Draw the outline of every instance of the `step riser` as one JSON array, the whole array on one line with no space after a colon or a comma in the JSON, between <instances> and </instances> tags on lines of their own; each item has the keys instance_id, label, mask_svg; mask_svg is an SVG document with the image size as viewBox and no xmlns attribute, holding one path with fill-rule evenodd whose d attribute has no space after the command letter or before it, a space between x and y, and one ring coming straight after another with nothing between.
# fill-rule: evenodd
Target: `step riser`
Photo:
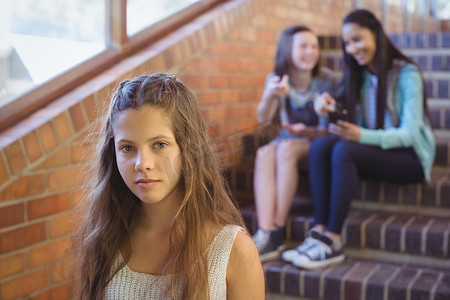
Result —
<instances>
[{"instance_id":1,"label":"step riser","mask_svg":"<svg viewBox=\"0 0 450 300\"><path fill-rule=\"evenodd\" d=\"M415 263L426 265L428 259L450 259L450 222L448 218L426 217L407 215L383 213L377 212L356 210L352 209L343 226L342 235L345 246L355 249L385 251L395 254L404 254L414 258ZM294 215L288 220L286 228L286 238L295 245L303 241L306 237L309 230L313 225L313 219L311 215L305 215L300 211L302 215L298 216ZM248 229L253 234L257 228L257 220L255 211L243 209L242 213ZM449 263L441 265L442 267L449 266Z\"/></svg>"},{"instance_id":2,"label":"step riser","mask_svg":"<svg viewBox=\"0 0 450 300\"><path fill-rule=\"evenodd\" d=\"M428 184L421 183L415 184L399 185L386 182L368 181L363 179L355 191L354 202L366 203L370 206L376 205L381 210L385 205L390 209L397 207L400 209L406 209L420 213L424 213L428 210L438 214L446 214L450 215L450 174L432 175L432 182ZM247 167L237 168L230 170L230 185L236 193L247 194L250 198L253 194L253 169ZM308 178L306 173L300 172L299 184L297 196L306 197L310 197ZM443 165L448 159L447 152L442 153L438 151L437 155L442 154L441 158Z\"/></svg>"},{"instance_id":3,"label":"step riser","mask_svg":"<svg viewBox=\"0 0 450 300\"><path fill-rule=\"evenodd\" d=\"M255 154L259 146L261 146L270 141L270 138L264 137L259 138L251 135L247 135L243 137L242 146L242 151L243 159L249 162L253 162ZM434 165L439 166L446 167L450 167L450 142L447 138L437 139L436 146L436 153L435 158ZM435 124L435 128L444 129L450 129L450 109L447 109L444 115L441 111L433 113L432 118L432 124ZM444 124L444 128L437 124ZM441 116L446 120L442 121Z\"/></svg>"},{"instance_id":4,"label":"step riser","mask_svg":"<svg viewBox=\"0 0 450 300\"><path fill-rule=\"evenodd\" d=\"M429 299L438 300L449 299L450 291L450 275L446 272L427 269L418 269L372 262L350 262L324 270L312 271L299 270L291 265L280 262L266 263L264 267L266 282L269 293L312 299L343 300L356 299L367 300L372 299L376 300L393 299Z\"/></svg>"},{"instance_id":5,"label":"step riser","mask_svg":"<svg viewBox=\"0 0 450 300\"><path fill-rule=\"evenodd\" d=\"M450 33L430 33L426 34L420 33L413 33L407 34L401 33L403 34L390 34L389 37L392 43L403 50L412 49L431 49L450 48ZM319 42L320 48L324 50L341 50L341 42L339 36L326 36L328 37L319 36Z\"/></svg>"},{"instance_id":6,"label":"step riser","mask_svg":"<svg viewBox=\"0 0 450 300\"><path fill-rule=\"evenodd\" d=\"M423 73L424 71L425 79L429 79L433 78L432 74L440 74L435 77L447 77L442 72L450 71L450 47L446 53L422 54L424 53L416 54L411 54L405 53L408 57L414 61L420 68ZM341 72L344 68L344 64L343 57L340 51L335 51L331 52L327 51L322 51L321 54L320 64L327 67L332 70L337 72ZM431 78L426 78L429 76Z\"/></svg>"}]
</instances>

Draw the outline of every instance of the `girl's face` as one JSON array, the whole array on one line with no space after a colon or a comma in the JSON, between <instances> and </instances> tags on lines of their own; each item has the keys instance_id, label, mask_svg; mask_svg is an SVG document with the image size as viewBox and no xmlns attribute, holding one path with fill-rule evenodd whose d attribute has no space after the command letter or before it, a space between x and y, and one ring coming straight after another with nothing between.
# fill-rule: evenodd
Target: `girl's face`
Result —
<instances>
[{"instance_id":1,"label":"girl's face","mask_svg":"<svg viewBox=\"0 0 450 300\"><path fill-rule=\"evenodd\" d=\"M292 62L295 68L302 71L312 71L318 62L319 58L319 44L317 36L313 33L309 31L304 31L298 32L293 35L291 55Z\"/></svg>"},{"instance_id":2,"label":"girl's face","mask_svg":"<svg viewBox=\"0 0 450 300\"><path fill-rule=\"evenodd\" d=\"M376 39L375 34L366 27L362 27L355 23L348 23L343 25L342 30L342 39L344 43L345 47L345 51L354 58L360 66L366 65L375 70Z\"/></svg>"},{"instance_id":3,"label":"girl's face","mask_svg":"<svg viewBox=\"0 0 450 300\"><path fill-rule=\"evenodd\" d=\"M175 200L177 187L180 180L181 172L181 153L173 132L171 120L162 109L152 107L151 105L145 105L137 109L128 109L118 114L114 130L114 134L116 158L119 171L125 183L128 187L142 202L150 204L159 202L165 199Z\"/></svg>"}]
</instances>

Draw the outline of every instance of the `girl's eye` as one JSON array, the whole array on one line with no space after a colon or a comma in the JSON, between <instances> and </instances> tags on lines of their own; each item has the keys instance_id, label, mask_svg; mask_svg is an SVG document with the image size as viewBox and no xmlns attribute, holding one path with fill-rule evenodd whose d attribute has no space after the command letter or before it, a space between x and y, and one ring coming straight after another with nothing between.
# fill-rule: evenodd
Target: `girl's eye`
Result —
<instances>
[{"instance_id":1,"label":"girl's eye","mask_svg":"<svg viewBox=\"0 0 450 300\"><path fill-rule=\"evenodd\" d=\"M160 149L164 148L168 145L166 143L162 142L158 142L154 144L155 148Z\"/></svg>"},{"instance_id":2,"label":"girl's eye","mask_svg":"<svg viewBox=\"0 0 450 300\"><path fill-rule=\"evenodd\" d=\"M120 149L120 150L125 152L129 152L134 150L134 147L130 145L123 145L125 146L121 146Z\"/></svg>"}]
</instances>

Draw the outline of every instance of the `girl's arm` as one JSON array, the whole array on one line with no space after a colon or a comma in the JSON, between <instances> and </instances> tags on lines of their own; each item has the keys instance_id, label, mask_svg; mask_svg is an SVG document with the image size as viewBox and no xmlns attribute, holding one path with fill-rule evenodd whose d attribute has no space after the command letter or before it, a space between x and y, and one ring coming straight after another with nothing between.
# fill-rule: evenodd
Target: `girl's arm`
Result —
<instances>
[{"instance_id":1,"label":"girl's arm","mask_svg":"<svg viewBox=\"0 0 450 300\"><path fill-rule=\"evenodd\" d=\"M250 236L240 232L237 234L233 244L227 269L227 273L226 277L227 281L227 299L232 300L239 300L243 299L254 300L265 300L265 287L263 270L256 247Z\"/></svg>"},{"instance_id":2,"label":"girl's arm","mask_svg":"<svg viewBox=\"0 0 450 300\"><path fill-rule=\"evenodd\" d=\"M273 75L267 79L267 80L262 98L257 108L257 117L258 123L262 123L270 121L274 116L277 110L278 106L278 99L286 95L289 91L288 76L284 75L280 80L280 77Z\"/></svg>"},{"instance_id":3,"label":"girl's arm","mask_svg":"<svg viewBox=\"0 0 450 300\"><path fill-rule=\"evenodd\" d=\"M412 145L415 138L419 135L420 129L423 125L425 121L425 117L423 109L423 82L417 67L408 63L402 69L399 75L398 85L397 89L400 89L400 95L401 107L400 124L398 128L390 128L386 130L379 130L361 129L360 143L371 145L378 146L384 149L403 147L408 147Z\"/></svg>"}]
</instances>

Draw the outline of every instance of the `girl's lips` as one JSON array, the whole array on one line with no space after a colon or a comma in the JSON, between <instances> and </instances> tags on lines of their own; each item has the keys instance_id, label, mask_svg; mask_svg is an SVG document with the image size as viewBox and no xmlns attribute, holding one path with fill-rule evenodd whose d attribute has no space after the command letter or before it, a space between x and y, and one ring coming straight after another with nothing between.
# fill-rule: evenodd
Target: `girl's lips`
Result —
<instances>
[{"instance_id":1,"label":"girl's lips","mask_svg":"<svg viewBox=\"0 0 450 300\"><path fill-rule=\"evenodd\" d=\"M151 188L155 186L159 181L160 180L144 179L140 179L136 181L138 187L143 188Z\"/></svg>"}]
</instances>

